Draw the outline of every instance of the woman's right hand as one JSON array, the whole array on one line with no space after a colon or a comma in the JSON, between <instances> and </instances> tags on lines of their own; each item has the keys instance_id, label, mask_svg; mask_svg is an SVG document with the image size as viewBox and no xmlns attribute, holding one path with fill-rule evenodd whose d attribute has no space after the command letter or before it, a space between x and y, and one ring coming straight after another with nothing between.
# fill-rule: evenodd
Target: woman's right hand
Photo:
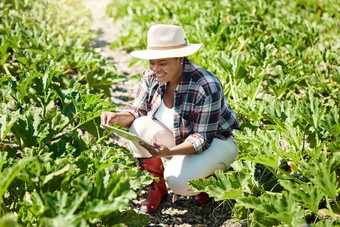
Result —
<instances>
[{"instance_id":1,"label":"woman's right hand","mask_svg":"<svg viewBox=\"0 0 340 227\"><path fill-rule=\"evenodd\" d=\"M115 125L118 124L119 114L120 113L106 112L102 112L101 115L101 124L111 125ZM105 127L101 126L102 129L106 129Z\"/></svg>"},{"instance_id":2,"label":"woman's right hand","mask_svg":"<svg viewBox=\"0 0 340 227\"><path fill-rule=\"evenodd\" d=\"M102 112L101 115L101 124L112 125L118 125L127 128L129 128L133 121L134 121L135 117L131 114L127 112L118 113L108 112ZM102 129L106 129L105 127L101 126Z\"/></svg>"}]
</instances>

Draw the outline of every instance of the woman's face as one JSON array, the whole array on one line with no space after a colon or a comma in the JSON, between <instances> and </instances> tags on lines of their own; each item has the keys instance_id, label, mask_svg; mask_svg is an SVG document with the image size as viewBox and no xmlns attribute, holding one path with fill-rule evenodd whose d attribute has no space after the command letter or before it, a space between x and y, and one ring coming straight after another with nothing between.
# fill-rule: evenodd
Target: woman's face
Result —
<instances>
[{"instance_id":1,"label":"woman's face","mask_svg":"<svg viewBox=\"0 0 340 227\"><path fill-rule=\"evenodd\" d=\"M168 83L166 82L174 83L178 83L180 80L182 73L183 69L183 65L181 63L183 62L184 58L168 58L164 59L159 59L149 60L149 67L157 77L158 81L161 83Z\"/></svg>"}]
</instances>

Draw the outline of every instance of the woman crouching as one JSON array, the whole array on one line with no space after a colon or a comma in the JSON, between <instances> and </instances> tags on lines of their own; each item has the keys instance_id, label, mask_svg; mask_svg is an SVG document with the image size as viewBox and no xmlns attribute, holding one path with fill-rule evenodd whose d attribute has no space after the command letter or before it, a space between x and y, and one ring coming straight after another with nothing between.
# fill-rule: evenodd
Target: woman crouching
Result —
<instances>
[{"instance_id":1,"label":"woman crouching","mask_svg":"<svg viewBox=\"0 0 340 227\"><path fill-rule=\"evenodd\" d=\"M237 145L232 135L232 131L239 128L237 116L227 103L221 83L215 75L191 62L187 57L199 50L202 44L190 44L185 41L183 28L172 25L153 25L148 32L148 50L135 51L130 54L138 58L149 60L149 67L143 74L134 101L124 108L121 113L103 112L101 116L101 124L118 125L129 128L130 132L136 134L153 145L131 142L131 150L139 162L142 170L146 170L154 176L159 178L159 182L154 181L149 188L147 199L141 203L141 210L152 211L157 209L163 197L167 196L167 186L176 194L186 196L195 196L195 202L204 203L210 199L207 194L194 192L188 185L188 181L213 175L217 169L227 170L238 155ZM162 156L170 159L167 167L163 167Z\"/></svg>"}]
</instances>

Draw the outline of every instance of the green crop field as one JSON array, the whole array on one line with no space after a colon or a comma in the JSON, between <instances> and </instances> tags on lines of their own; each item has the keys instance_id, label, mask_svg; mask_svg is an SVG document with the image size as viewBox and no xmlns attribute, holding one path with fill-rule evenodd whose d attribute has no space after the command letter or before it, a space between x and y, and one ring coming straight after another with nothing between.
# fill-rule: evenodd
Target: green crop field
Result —
<instances>
[{"instance_id":1,"label":"green crop field","mask_svg":"<svg viewBox=\"0 0 340 227\"><path fill-rule=\"evenodd\" d=\"M243 220L250 226L335 226L340 225L340 47L340 0L314 0L246 0L186 1L138 0L124 1L112 0L106 11L107 16L123 22L117 40L111 44L112 49L123 48L129 51L146 48L146 32L152 24L175 24L183 27L190 43L204 43L201 50L189 59L216 74L222 82L227 100L241 120L241 130L233 132L241 153L228 172L217 171L215 178L193 180L189 184L194 190L207 193L218 201L226 200L232 209L233 218ZM142 187L153 181L150 174L139 171L135 161L128 149L109 142L109 133L99 128L101 111L112 111L117 107L110 100L110 89L112 84L122 81L126 77L117 74L115 65L98 55L91 45L97 36L90 29L92 21L81 0L2 0L0 4L0 226L96 226L99 222L103 226L123 225L132 226L146 226L149 216L134 212L128 201L135 198Z\"/></svg>"}]
</instances>

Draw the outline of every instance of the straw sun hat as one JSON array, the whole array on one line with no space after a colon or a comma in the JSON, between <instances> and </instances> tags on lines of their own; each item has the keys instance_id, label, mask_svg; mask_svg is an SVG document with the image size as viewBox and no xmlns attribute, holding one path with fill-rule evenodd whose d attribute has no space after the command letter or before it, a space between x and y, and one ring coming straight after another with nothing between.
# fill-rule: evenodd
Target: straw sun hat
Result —
<instances>
[{"instance_id":1,"label":"straw sun hat","mask_svg":"<svg viewBox=\"0 0 340 227\"><path fill-rule=\"evenodd\" d=\"M148 46L146 50L134 51L130 53L133 56L138 58L151 60L152 59L172 58L189 56L199 50L202 44L188 44L184 38L184 32L182 28L178 26L172 25L160 25L155 25L150 28L148 32L147 39Z\"/></svg>"}]
</instances>

